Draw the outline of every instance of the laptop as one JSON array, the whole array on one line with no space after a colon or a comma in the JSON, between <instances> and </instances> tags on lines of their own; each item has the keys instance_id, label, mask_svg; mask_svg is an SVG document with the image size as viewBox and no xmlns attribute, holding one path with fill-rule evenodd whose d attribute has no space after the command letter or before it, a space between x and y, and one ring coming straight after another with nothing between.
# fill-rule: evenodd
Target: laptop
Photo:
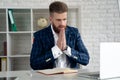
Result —
<instances>
[{"instance_id":1,"label":"laptop","mask_svg":"<svg viewBox=\"0 0 120 80\"><path fill-rule=\"evenodd\" d=\"M85 70L81 72L83 73L78 74L81 76L100 80L106 79L105 80L109 79L118 78L120 79L120 43L118 42L103 42L101 43L100 44L100 71L85 71Z\"/></svg>"}]
</instances>

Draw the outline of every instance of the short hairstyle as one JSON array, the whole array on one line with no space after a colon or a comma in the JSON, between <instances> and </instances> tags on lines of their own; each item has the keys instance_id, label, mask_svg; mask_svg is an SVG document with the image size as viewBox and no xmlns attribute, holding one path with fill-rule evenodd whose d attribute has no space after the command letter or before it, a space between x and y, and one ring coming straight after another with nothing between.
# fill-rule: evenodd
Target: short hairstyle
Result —
<instances>
[{"instance_id":1,"label":"short hairstyle","mask_svg":"<svg viewBox=\"0 0 120 80\"><path fill-rule=\"evenodd\" d=\"M57 12L55 13L60 13L67 12L68 11L68 7L65 3L58 1L54 1L56 2L52 2L49 6L49 11L51 16L53 14L51 13Z\"/></svg>"}]
</instances>

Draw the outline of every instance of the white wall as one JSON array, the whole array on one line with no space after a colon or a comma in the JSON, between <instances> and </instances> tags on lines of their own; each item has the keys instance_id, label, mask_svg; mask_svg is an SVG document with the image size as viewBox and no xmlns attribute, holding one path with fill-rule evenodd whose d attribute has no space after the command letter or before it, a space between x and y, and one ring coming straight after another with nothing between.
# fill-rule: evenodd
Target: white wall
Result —
<instances>
[{"instance_id":1,"label":"white wall","mask_svg":"<svg viewBox=\"0 0 120 80\"><path fill-rule=\"evenodd\" d=\"M88 49L90 56L91 57L89 65L86 67L84 68L95 69L99 69L99 59L100 50L99 48L100 42L105 42L105 41L109 42L112 41L119 42L120 40L120 19L118 5L118 1L116 0L59 0L65 2L69 5L76 6L76 5L80 7L80 25L79 29L81 33L83 40L85 44ZM53 0L0 0L0 8L14 7L17 8L33 8L37 7L39 8L40 6L44 7L48 7L51 1L55 1Z\"/></svg>"},{"instance_id":2,"label":"white wall","mask_svg":"<svg viewBox=\"0 0 120 80\"><path fill-rule=\"evenodd\" d=\"M118 42L120 41L120 18L118 8L118 4L117 0L83 0L81 5L81 26L82 36L89 51L91 57L90 64L87 66L91 69L97 69L99 68L99 64L100 56L99 58L100 50L100 42L105 42L105 41L109 42L113 41Z\"/></svg>"}]
</instances>

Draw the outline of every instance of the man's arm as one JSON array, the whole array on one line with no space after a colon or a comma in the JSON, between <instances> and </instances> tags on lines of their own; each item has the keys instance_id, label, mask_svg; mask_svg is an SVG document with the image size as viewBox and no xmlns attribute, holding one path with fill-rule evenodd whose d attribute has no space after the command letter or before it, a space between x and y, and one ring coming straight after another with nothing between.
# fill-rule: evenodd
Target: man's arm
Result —
<instances>
[{"instance_id":1,"label":"man's arm","mask_svg":"<svg viewBox=\"0 0 120 80\"><path fill-rule=\"evenodd\" d=\"M89 55L87 50L84 45L80 35L78 29L75 28L74 30L76 31L74 32L76 36L75 37L75 44L72 45L75 45L75 48L71 48L68 46L66 44L65 32L64 29L61 29L58 40L58 44L59 42L58 46L61 50L62 51L77 63L79 63L83 65L87 65L89 62ZM61 44L60 48L59 46L61 42Z\"/></svg>"},{"instance_id":2,"label":"man's arm","mask_svg":"<svg viewBox=\"0 0 120 80\"><path fill-rule=\"evenodd\" d=\"M78 31L78 28L76 32L77 36L75 45L75 49L73 48L71 48L71 56L70 57L75 61L83 65L87 65L89 62L90 57L89 56L88 52L85 46L84 45L80 35Z\"/></svg>"},{"instance_id":3,"label":"man's arm","mask_svg":"<svg viewBox=\"0 0 120 80\"><path fill-rule=\"evenodd\" d=\"M80 35L77 28L76 30L75 28L75 32L74 32L76 35L75 44L72 44L72 46L75 45L75 47L73 48L68 45L68 46L67 50L66 50L63 52L67 55L73 60L77 63L84 65L87 65L89 62L89 58L90 58L87 50L83 43L83 42Z\"/></svg>"},{"instance_id":4,"label":"man's arm","mask_svg":"<svg viewBox=\"0 0 120 80\"><path fill-rule=\"evenodd\" d=\"M51 49L47 51L44 51L43 47L43 43L42 45L41 40L38 35L33 35L35 36L33 45L30 58L30 63L31 67L35 70L42 69L52 68L54 66L52 65L55 59L54 58L52 54L52 53Z\"/></svg>"}]
</instances>

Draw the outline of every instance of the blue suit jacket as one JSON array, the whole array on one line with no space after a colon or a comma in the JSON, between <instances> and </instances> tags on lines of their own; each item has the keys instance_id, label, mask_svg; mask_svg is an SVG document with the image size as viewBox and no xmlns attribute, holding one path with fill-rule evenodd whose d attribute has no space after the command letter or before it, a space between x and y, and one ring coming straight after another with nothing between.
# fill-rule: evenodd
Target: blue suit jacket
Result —
<instances>
[{"instance_id":1,"label":"blue suit jacket","mask_svg":"<svg viewBox=\"0 0 120 80\"><path fill-rule=\"evenodd\" d=\"M52 54L51 48L55 45L54 42L53 34L50 26L48 26L48 27L36 32L35 34L34 32L34 40L31 52L30 60L30 64L33 70L34 68L34 70L47 69L54 68L54 64L56 59L55 60ZM79 64L86 65L89 63L89 56L88 52L83 43L81 39L81 37L79 33L77 28L75 28L67 26L65 33L66 35L66 41L67 45L71 48L71 52L72 56L68 56L66 55L71 69L72 68L79 68Z\"/></svg>"}]
</instances>

